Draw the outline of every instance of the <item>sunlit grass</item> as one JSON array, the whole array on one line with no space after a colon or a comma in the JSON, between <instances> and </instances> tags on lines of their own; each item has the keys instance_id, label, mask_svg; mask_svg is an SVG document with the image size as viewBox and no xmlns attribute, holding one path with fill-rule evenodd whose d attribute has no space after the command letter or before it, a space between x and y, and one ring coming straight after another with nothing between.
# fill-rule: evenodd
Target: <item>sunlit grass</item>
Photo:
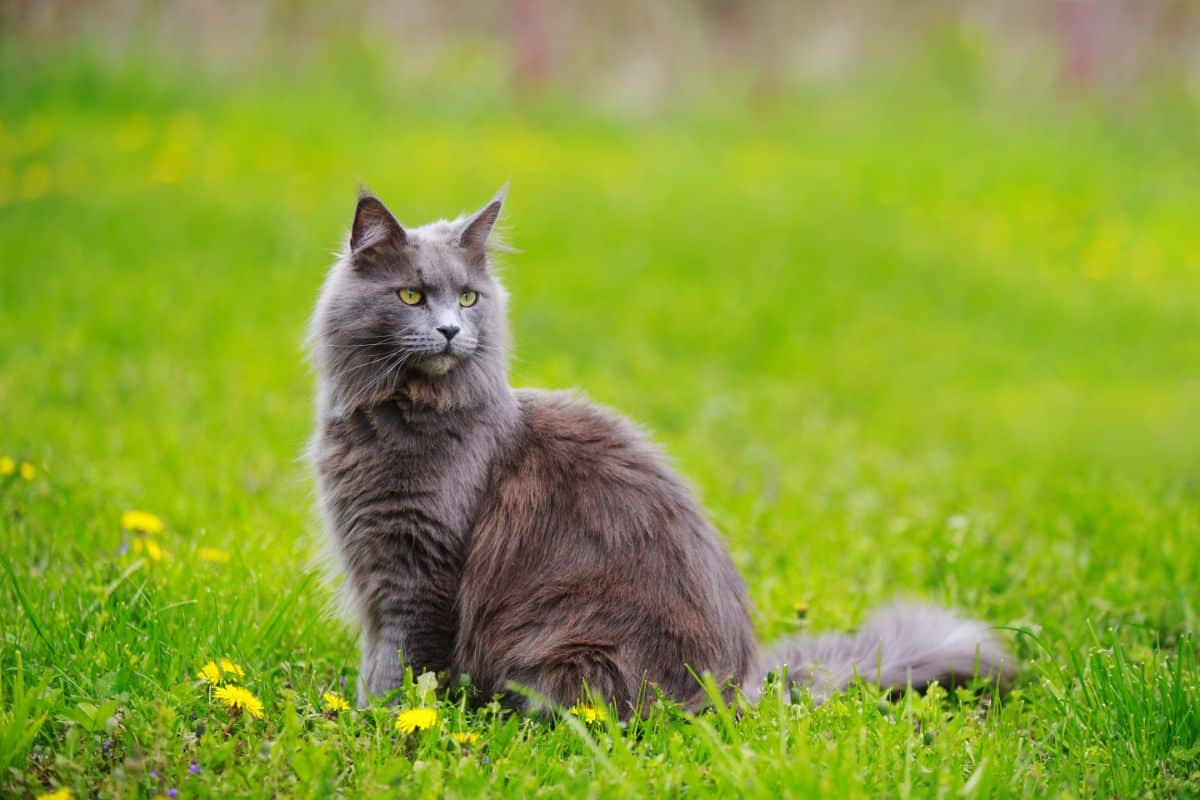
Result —
<instances>
[{"instance_id":1,"label":"sunlit grass","mask_svg":"<svg viewBox=\"0 0 1200 800\"><path fill-rule=\"evenodd\" d=\"M0 86L0 421L0 794L34 795L67 786L78 796L317 796L397 791L418 796L686 794L737 796L1179 796L1200 793L1196 610L1200 598L1199 387L1200 185L1191 115L1163 103L1132 122L1087 107L979 111L969 99L924 94L795 98L753 115L715 104L641 121L603 117L568 103L494 99L468 110L360 85L349 99L331 74L231 82L69 60L6 71ZM509 178L512 257L507 259L519 385L575 386L645 423L700 492L748 579L762 636L855 626L869 609L898 595L952 603L1005 627L1026 672L1010 699L940 691L890 704L871 689L854 690L818 708L772 692L758 709L688 717L667 704L625 728L599 705L581 705L545 720L516 717L412 677L395 706L354 709L355 637L326 613L329 597L312 568L311 484L299 459L313 404L299 340L320 280L347 225L358 179L382 195L402 220L416 223L476 206Z\"/></svg>"}]
</instances>

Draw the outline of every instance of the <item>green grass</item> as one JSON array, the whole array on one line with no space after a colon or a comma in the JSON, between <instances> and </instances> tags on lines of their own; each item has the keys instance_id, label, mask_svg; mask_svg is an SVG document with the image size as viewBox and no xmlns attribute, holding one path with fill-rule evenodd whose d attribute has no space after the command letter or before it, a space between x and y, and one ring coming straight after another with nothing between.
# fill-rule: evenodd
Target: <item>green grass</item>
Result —
<instances>
[{"instance_id":1,"label":"green grass","mask_svg":"<svg viewBox=\"0 0 1200 800\"><path fill-rule=\"evenodd\" d=\"M404 93L345 69L222 81L162 65L30 60L9 44L0 80L0 453L37 466L35 478L0 477L0 795L28 796L66 785L79 796L151 796L175 786L183 797L368 795L503 796L1186 796L1200 794L1200 694L1195 639L1200 592L1200 313L1200 170L1192 148L1200 129L1192 101L1149 97L1137 109L1012 99L984 102L973 90L936 91L921 84L784 99L767 111L704 101L638 121L591 114L566 99L516 102L498 92ZM394 708L323 715L321 694L355 684L355 637L324 612L329 594L314 577L311 482L299 458L310 425L311 385L299 341L320 281L350 220L356 180L366 180L404 221L419 222L479 205L509 177L511 240L523 251L506 262L517 351L514 384L578 388L646 424L697 488L748 580L764 640L797 630L793 604L807 603L811 630L851 628L873 607L900 595L953 604L1004 627L1025 672L1010 698L936 692L890 704L863 688L816 708L771 696L757 709L690 716L666 707L627 727L529 719L465 707L455 691L438 695L439 726L407 737L394 731ZM265 717L233 719L195 676L205 661L224 656L244 666ZM165 518L162 562L122 549L121 513L138 507ZM205 546L229 552L228 564L200 560ZM450 732L476 732L473 745L455 744Z\"/></svg>"}]
</instances>

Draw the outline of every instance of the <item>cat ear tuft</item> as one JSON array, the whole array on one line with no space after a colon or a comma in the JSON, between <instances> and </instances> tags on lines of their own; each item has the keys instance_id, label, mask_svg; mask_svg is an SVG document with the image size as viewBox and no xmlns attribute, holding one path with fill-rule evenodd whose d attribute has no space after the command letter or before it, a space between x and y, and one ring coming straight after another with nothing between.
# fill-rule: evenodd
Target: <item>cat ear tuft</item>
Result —
<instances>
[{"instance_id":1,"label":"cat ear tuft","mask_svg":"<svg viewBox=\"0 0 1200 800\"><path fill-rule=\"evenodd\" d=\"M458 245L469 250L482 251L486 248L488 239L499 216L509 185L505 183L484 208L477 212L466 221L459 236Z\"/></svg>"},{"instance_id":2,"label":"cat ear tuft","mask_svg":"<svg viewBox=\"0 0 1200 800\"><path fill-rule=\"evenodd\" d=\"M398 246L407 244L407 235L404 229L379 198L366 191L360 191L350 238L350 249L353 254L367 247L385 242Z\"/></svg>"}]
</instances>

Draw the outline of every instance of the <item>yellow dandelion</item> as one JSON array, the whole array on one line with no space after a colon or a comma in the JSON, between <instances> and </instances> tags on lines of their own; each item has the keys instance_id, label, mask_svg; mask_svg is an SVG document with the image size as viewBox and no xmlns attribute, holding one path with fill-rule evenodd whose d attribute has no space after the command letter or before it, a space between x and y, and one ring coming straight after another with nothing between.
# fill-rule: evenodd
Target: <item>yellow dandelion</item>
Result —
<instances>
[{"instance_id":1,"label":"yellow dandelion","mask_svg":"<svg viewBox=\"0 0 1200 800\"><path fill-rule=\"evenodd\" d=\"M147 557L153 562L158 562L162 560L165 554L158 542L152 539L144 539L144 546Z\"/></svg>"},{"instance_id":2,"label":"yellow dandelion","mask_svg":"<svg viewBox=\"0 0 1200 800\"><path fill-rule=\"evenodd\" d=\"M132 543L132 552L136 555L144 554L153 562L159 562L166 556L165 552L157 542L151 539L136 538Z\"/></svg>"},{"instance_id":3,"label":"yellow dandelion","mask_svg":"<svg viewBox=\"0 0 1200 800\"><path fill-rule=\"evenodd\" d=\"M421 707L404 711L398 717L395 724L396 729L406 734L411 734L417 730L428 729L436 724L438 717L436 709Z\"/></svg>"},{"instance_id":4,"label":"yellow dandelion","mask_svg":"<svg viewBox=\"0 0 1200 800\"><path fill-rule=\"evenodd\" d=\"M241 710L260 720L263 716L263 702L245 688L230 684L217 687L214 691L214 696L223 704L233 710Z\"/></svg>"},{"instance_id":5,"label":"yellow dandelion","mask_svg":"<svg viewBox=\"0 0 1200 800\"><path fill-rule=\"evenodd\" d=\"M0 476L10 476L14 474L16 470L16 462L11 456L4 456L0 458Z\"/></svg>"},{"instance_id":6,"label":"yellow dandelion","mask_svg":"<svg viewBox=\"0 0 1200 800\"><path fill-rule=\"evenodd\" d=\"M227 551L212 547L200 547L197 553L199 560L216 564L227 564L230 560L230 555Z\"/></svg>"},{"instance_id":7,"label":"yellow dandelion","mask_svg":"<svg viewBox=\"0 0 1200 800\"><path fill-rule=\"evenodd\" d=\"M477 742L479 737L477 733L469 732L457 732L451 734L451 739L460 745L467 746L471 745Z\"/></svg>"},{"instance_id":8,"label":"yellow dandelion","mask_svg":"<svg viewBox=\"0 0 1200 800\"><path fill-rule=\"evenodd\" d=\"M36 800L71 800L72 794L68 788L64 787L55 791L38 795Z\"/></svg>"},{"instance_id":9,"label":"yellow dandelion","mask_svg":"<svg viewBox=\"0 0 1200 800\"><path fill-rule=\"evenodd\" d=\"M121 519L121 528L145 534L157 534L162 532L165 526L161 518L154 514L138 510L130 510L123 513Z\"/></svg>"},{"instance_id":10,"label":"yellow dandelion","mask_svg":"<svg viewBox=\"0 0 1200 800\"><path fill-rule=\"evenodd\" d=\"M228 659L222 658L219 663L211 660L204 665L198 674L200 679L214 685L219 685L232 678L236 679L245 677L245 672L242 667Z\"/></svg>"},{"instance_id":11,"label":"yellow dandelion","mask_svg":"<svg viewBox=\"0 0 1200 800\"><path fill-rule=\"evenodd\" d=\"M577 704L569 709L571 714L581 719L588 724L593 724L602 722L607 719L607 711L602 707L586 704Z\"/></svg>"},{"instance_id":12,"label":"yellow dandelion","mask_svg":"<svg viewBox=\"0 0 1200 800\"><path fill-rule=\"evenodd\" d=\"M806 619L809 609L808 605L803 602L796 602L793 607L796 616L800 619Z\"/></svg>"},{"instance_id":13,"label":"yellow dandelion","mask_svg":"<svg viewBox=\"0 0 1200 800\"><path fill-rule=\"evenodd\" d=\"M332 712L338 712L345 711L350 709L350 704L342 697L336 693L326 692L322 694L323 700L323 704L326 710Z\"/></svg>"},{"instance_id":14,"label":"yellow dandelion","mask_svg":"<svg viewBox=\"0 0 1200 800\"><path fill-rule=\"evenodd\" d=\"M22 462L19 469L20 475L24 480L29 481L33 480L37 474L37 470L34 465L28 462Z\"/></svg>"}]
</instances>

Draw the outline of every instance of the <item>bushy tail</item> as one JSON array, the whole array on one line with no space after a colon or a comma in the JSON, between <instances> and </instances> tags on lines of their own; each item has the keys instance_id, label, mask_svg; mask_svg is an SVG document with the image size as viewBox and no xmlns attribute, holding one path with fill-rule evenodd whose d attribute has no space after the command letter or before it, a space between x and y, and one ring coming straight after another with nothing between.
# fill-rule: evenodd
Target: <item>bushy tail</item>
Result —
<instances>
[{"instance_id":1,"label":"bushy tail","mask_svg":"<svg viewBox=\"0 0 1200 800\"><path fill-rule=\"evenodd\" d=\"M765 651L743 688L746 698L757 701L768 673L787 665L789 682L808 687L817 703L859 679L895 691L910 686L921 691L934 681L948 687L981 677L1007 685L1015 675L1015 665L985 623L963 618L949 610L927 605L895 605L876 611L856 633L796 637L783 640Z\"/></svg>"}]
</instances>

